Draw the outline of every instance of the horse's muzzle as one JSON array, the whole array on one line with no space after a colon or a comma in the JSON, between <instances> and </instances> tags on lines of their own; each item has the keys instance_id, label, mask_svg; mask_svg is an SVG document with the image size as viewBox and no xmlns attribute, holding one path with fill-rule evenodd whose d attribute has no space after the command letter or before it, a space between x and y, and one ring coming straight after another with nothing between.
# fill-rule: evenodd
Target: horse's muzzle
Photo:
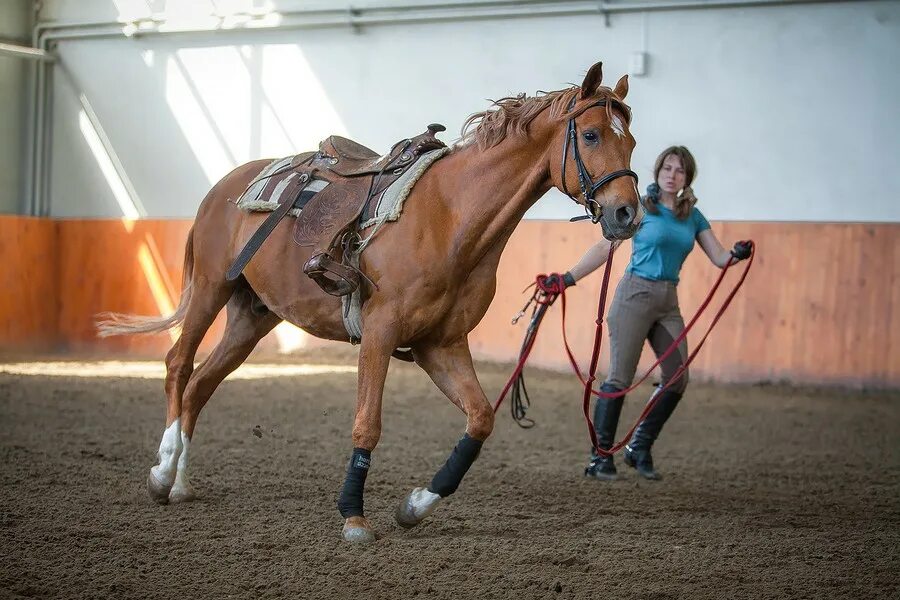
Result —
<instances>
[{"instance_id":1,"label":"horse's muzzle","mask_svg":"<svg viewBox=\"0 0 900 600\"><path fill-rule=\"evenodd\" d=\"M604 237L609 240L623 240L631 238L636 231L639 223L638 215L638 211L628 205L604 210L599 221Z\"/></svg>"}]
</instances>

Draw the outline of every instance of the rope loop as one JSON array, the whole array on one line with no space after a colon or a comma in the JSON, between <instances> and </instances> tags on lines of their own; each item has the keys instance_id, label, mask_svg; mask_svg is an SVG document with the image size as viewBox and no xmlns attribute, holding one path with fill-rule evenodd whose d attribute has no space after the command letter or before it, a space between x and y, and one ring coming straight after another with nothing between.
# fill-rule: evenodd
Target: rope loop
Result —
<instances>
[{"instance_id":1,"label":"rope loop","mask_svg":"<svg viewBox=\"0 0 900 600\"><path fill-rule=\"evenodd\" d=\"M553 303L560 294L564 293L566 286L562 274L554 273L548 274L537 274L535 282L535 300L540 303L549 305Z\"/></svg>"}]
</instances>

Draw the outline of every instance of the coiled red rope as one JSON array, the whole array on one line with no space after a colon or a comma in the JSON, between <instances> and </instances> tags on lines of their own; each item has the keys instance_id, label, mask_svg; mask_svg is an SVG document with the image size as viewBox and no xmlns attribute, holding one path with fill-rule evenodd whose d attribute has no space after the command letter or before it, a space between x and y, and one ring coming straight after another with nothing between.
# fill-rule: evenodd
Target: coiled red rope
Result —
<instances>
[{"instance_id":1,"label":"coiled red rope","mask_svg":"<svg viewBox=\"0 0 900 600\"><path fill-rule=\"evenodd\" d=\"M565 350L575 374L584 387L583 411L594 451L599 455L610 456L621 450L630 440L636 428L652 409L659 394L681 378L745 281L755 255L755 244L750 240L751 254L739 279L718 310L700 341L682 365L664 386L659 387L647 403L638 419L625 436L608 450L599 448L595 429L590 416L590 399L592 395L604 398L616 398L626 395L645 381L656 367L675 351L709 305L729 269L739 261L732 257L722 270L706 298L680 334L640 379L625 390L609 393L593 389L601 348L604 316L614 250L612 245L607 259L599 298L593 349L587 379L582 375L567 340L565 323L566 317L565 285L562 275L554 273L549 276L542 274L537 276L533 295L513 321L523 316L531 304L535 306L529 328L515 369L500 394L494 406L496 412L514 384L524 390L522 372L536 340L537 333L547 308L560 298L562 303L562 332ZM514 407L514 418L519 422L525 420L524 411L528 401L526 392L524 406Z\"/></svg>"}]
</instances>

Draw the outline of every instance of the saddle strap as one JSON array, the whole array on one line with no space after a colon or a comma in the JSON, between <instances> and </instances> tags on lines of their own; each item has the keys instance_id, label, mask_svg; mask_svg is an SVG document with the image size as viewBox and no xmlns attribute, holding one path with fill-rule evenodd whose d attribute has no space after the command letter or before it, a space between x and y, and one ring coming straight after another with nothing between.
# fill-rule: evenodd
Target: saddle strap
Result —
<instances>
[{"instance_id":1,"label":"saddle strap","mask_svg":"<svg viewBox=\"0 0 900 600\"><path fill-rule=\"evenodd\" d=\"M352 293L341 297L342 307L342 317L345 328L350 338L351 344L357 344L361 342L362 334L362 304L361 291L358 286ZM349 252L345 257L350 267L358 270L360 266L360 257L358 253L354 252Z\"/></svg>"},{"instance_id":2,"label":"saddle strap","mask_svg":"<svg viewBox=\"0 0 900 600\"><path fill-rule=\"evenodd\" d=\"M285 199L276 210L271 213L256 231L242 250L226 274L226 280L231 281L237 279L246 266L278 224L289 212L293 206L295 196L306 187L311 179L309 173L294 173L287 178L289 188L284 193Z\"/></svg>"}]
</instances>

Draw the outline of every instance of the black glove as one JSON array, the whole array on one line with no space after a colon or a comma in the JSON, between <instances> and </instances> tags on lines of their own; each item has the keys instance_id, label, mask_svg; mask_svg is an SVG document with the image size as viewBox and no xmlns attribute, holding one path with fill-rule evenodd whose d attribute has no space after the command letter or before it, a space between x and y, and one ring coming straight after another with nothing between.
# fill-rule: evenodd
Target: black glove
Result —
<instances>
[{"instance_id":1,"label":"black glove","mask_svg":"<svg viewBox=\"0 0 900 600\"><path fill-rule=\"evenodd\" d=\"M541 281L542 285L546 287L553 287L558 285L558 274L553 274L543 278ZM562 280L566 287L573 287L576 283L574 277L568 271L562 275Z\"/></svg>"},{"instance_id":2,"label":"black glove","mask_svg":"<svg viewBox=\"0 0 900 600\"><path fill-rule=\"evenodd\" d=\"M734 248L730 251L732 256L739 260L744 260L750 257L752 252L753 244L751 241L739 241L735 243Z\"/></svg>"}]
</instances>

